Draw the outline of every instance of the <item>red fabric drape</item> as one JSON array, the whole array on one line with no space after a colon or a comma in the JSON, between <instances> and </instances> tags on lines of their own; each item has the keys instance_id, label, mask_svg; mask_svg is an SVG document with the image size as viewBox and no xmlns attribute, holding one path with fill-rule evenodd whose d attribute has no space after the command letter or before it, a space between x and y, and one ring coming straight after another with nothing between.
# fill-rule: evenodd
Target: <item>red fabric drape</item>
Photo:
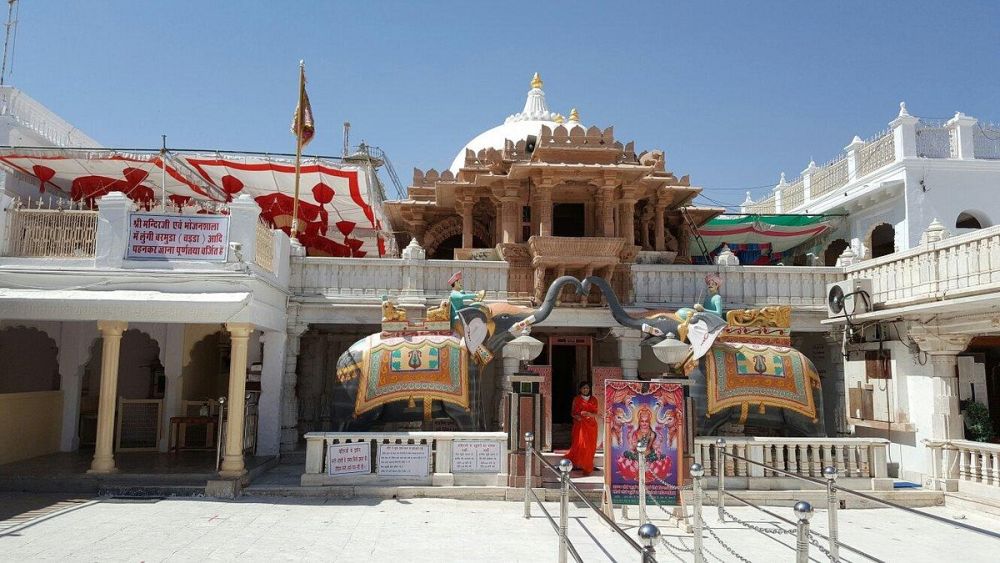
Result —
<instances>
[{"instance_id":1,"label":"red fabric drape","mask_svg":"<svg viewBox=\"0 0 1000 563\"><path fill-rule=\"evenodd\" d=\"M592 473L594 466L594 456L597 448L598 426L596 415L598 414L599 406L597 399L592 395L588 400L579 395L574 398L572 406L572 413L574 420L572 428L572 445L565 457L573 463L574 469L580 469L586 474ZM588 416L583 413L590 413L595 416Z\"/></svg>"}]
</instances>

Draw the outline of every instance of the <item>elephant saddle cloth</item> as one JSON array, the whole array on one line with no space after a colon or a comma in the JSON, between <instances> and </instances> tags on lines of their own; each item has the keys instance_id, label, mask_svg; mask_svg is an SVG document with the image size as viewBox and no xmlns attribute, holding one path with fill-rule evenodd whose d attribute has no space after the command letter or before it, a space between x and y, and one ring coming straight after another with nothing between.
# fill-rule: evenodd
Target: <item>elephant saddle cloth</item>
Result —
<instances>
[{"instance_id":1,"label":"elephant saddle cloth","mask_svg":"<svg viewBox=\"0 0 1000 563\"><path fill-rule=\"evenodd\" d=\"M756 406L762 415L768 406L789 409L813 420L817 418L813 389L819 387L819 377L812 363L796 349L781 346L752 344L724 343L713 347L705 357L707 398L707 415L732 407L739 407L741 411L740 422L745 423L750 406Z\"/></svg>"},{"instance_id":2,"label":"elephant saddle cloth","mask_svg":"<svg viewBox=\"0 0 1000 563\"><path fill-rule=\"evenodd\" d=\"M439 400L469 408L469 389L467 360L460 339L453 336L431 335L421 335L408 337L374 338L370 339L372 346L365 352L355 406L355 415L359 415L375 407L389 402L405 400Z\"/></svg>"}]
</instances>

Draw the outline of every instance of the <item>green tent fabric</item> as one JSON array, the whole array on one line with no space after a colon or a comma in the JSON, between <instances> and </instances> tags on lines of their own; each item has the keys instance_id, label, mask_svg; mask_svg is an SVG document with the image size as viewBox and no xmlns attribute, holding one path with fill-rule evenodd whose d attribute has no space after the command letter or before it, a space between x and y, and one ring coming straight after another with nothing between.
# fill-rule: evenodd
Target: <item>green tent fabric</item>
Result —
<instances>
[{"instance_id":1,"label":"green tent fabric","mask_svg":"<svg viewBox=\"0 0 1000 563\"><path fill-rule=\"evenodd\" d=\"M821 235L833 227L839 217L824 215L722 215L714 218L698 229L706 247L711 250L723 244L757 244L770 243L773 252L782 252L800 245L811 239ZM690 246L692 255L701 255L702 253L697 241L693 239Z\"/></svg>"}]
</instances>

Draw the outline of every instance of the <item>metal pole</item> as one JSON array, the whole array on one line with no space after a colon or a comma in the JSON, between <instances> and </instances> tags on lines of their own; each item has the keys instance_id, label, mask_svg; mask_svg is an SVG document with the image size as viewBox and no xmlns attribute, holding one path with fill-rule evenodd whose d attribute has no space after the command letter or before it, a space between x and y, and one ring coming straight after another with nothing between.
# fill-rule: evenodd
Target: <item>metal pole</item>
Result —
<instances>
[{"instance_id":1,"label":"metal pole","mask_svg":"<svg viewBox=\"0 0 1000 563\"><path fill-rule=\"evenodd\" d=\"M838 512L839 504L835 484L838 474L837 469L832 466L828 466L823 469L823 474L827 481L827 495L828 525L829 529L828 533L829 543L830 559L835 562L839 561L838 522Z\"/></svg>"},{"instance_id":2,"label":"metal pole","mask_svg":"<svg viewBox=\"0 0 1000 563\"><path fill-rule=\"evenodd\" d=\"M225 414L225 407L226 397L224 396L218 398L219 404L218 425L216 441L216 472L220 468L222 448L222 438L224 434Z\"/></svg>"},{"instance_id":3,"label":"metal pole","mask_svg":"<svg viewBox=\"0 0 1000 563\"><path fill-rule=\"evenodd\" d=\"M660 532L654 524L650 523L646 523L639 527L638 534L640 538L640 542L643 546L641 561L643 563L655 563L655 544L660 536Z\"/></svg>"},{"instance_id":4,"label":"metal pole","mask_svg":"<svg viewBox=\"0 0 1000 563\"><path fill-rule=\"evenodd\" d=\"M167 192L166 181L166 134L161 135L162 140L161 157L161 212L165 213L166 211Z\"/></svg>"},{"instance_id":5,"label":"metal pole","mask_svg":"<svg viewBox=\"0 0 1000 563\"><path fill-rule=\"evenodd\" d=\"M799 501L794 506L794 513L798 520L797 530L796 553L796 563L809 563L809 520L813 514L813 509L810 503L806 501Z\"/></svg>"},{"instance_id":6,"label":"metal pole","mask_svg":"<svg viewBox=\"0 0 1000 563\"><path fill-rule=\"evenodd\" d=\"M691 464L690 472L693 478L694 514L694 545L693 549L694 553L695 563L704 563L702 532L703 534L702 503L702 479L704 475L704 469L700 463L695 462Z\"/></svg>"},{"instance_id":7,"label":"metal pole","mask_svg":"<svg viewBox=\"0 0 1000 563\"><path fill-rule=\"evenodd\" d=\"M719 437L716 442L716 463L717 485L717 504L718 518L720 522L725 522L724 509L725 477L726 439Z\"/></svg>"},{"instance_id":8,"label":"metal pole","mask_svg":"<svg viewBox=\"0 0 1000 563\"><path fill-rule=\"evenodd\" d=\"M562 459L559 464L561 485L560 496L559 550L558 557L559 563L567 563L568 553L568 507L570 475L573 465L571 461L567 459Z\"/></svg>"},{"instance_id":9,"label":"metal pole","mask_svg":"<svg viewBox=\"0 0 1000 563\"><path fill-rule=\"evenodd\" d=\"M532 470L533 444L534 436L532 432L525 432L525 452L524 475L524 518L531 518L531 504L530 502L531 492Z\"/></svg>"},{"instance_id":10,"label":"metal pole","mask_svg":"<svg viewBox=\"0 0 1000 563\"><path fill-rule=\"evenodd\" d=\"M636 448L638 455L638 459L639 473L638 478L640 523L645 523L649 521L647 514L646 483L646 453L648 449L648 444L646 438L639 441Z\"/></svg>"}]
</instances>

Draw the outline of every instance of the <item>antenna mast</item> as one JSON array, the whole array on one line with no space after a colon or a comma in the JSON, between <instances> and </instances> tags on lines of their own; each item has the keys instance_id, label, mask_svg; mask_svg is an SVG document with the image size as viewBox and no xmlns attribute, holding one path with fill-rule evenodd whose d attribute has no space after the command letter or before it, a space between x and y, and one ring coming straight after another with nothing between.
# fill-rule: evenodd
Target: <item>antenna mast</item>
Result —
<instances>
[{"instance_id":1,"label":"antenna mast","mask_svg":"<svg viewBox=\"0 0 1000 563\"><path fill-rule=\"evenodd\" d=\"M8 0L8 14L7 21L5 25L5 39L3 52L2 65L0 65L0 86L4 85L7 74L7 70L8 52L10 51L11 68L13 65L13 46L11 43L11 37L14 36L16 42L16 27L17 21L14 16L15 7L17 0Z\"/></svg>"},{"instance_id":2,"label":"antenna mast","mask_svg":"<svg viewBox=\"0 0 1000 563\"><path fill-rule=\"evenodd\" d=\"M343 151L342 156L347 158L349 151L349 133L351 125L350 122L345 121L343 124Z\"/></svg>"}]
</instances>

